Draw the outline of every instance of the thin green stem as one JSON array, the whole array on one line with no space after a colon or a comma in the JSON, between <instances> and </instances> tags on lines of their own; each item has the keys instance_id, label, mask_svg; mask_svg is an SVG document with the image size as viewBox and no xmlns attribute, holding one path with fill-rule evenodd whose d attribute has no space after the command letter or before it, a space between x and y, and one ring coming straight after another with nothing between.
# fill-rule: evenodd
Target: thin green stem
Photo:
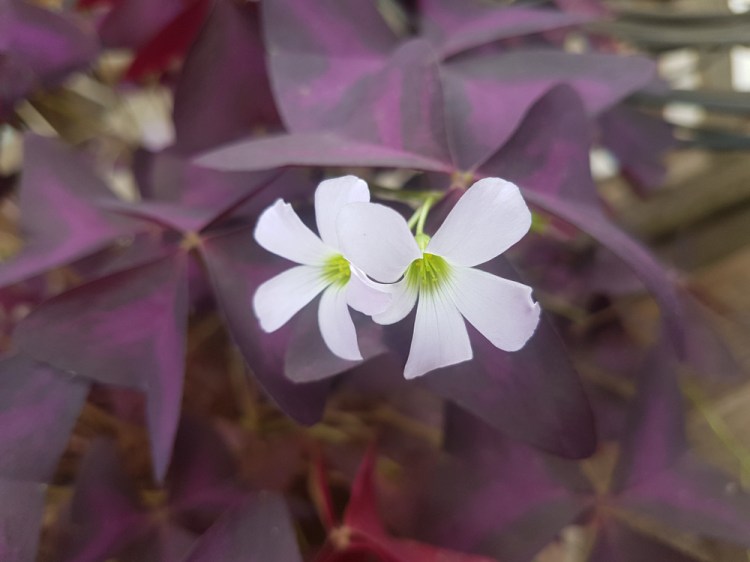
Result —
<instances>
[{"instance_id":1,"label":"thin green stem","mask_svg":"<svg viewBox=\"0 0 750 562\"><path fill-rule=\"evenodd\" d=\"M416 225L416 230L415 234L420 235L424 233L424 228L429 211L435 201L435 197L428 197L423 204L420 211L421 211Z\"/></svg>"}]
</instances>

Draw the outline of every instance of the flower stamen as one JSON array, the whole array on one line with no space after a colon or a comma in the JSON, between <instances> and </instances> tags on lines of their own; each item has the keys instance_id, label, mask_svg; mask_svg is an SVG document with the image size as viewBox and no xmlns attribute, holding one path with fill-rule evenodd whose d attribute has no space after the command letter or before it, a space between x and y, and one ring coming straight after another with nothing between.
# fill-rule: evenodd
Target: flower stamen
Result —
<instances>
[{"instance_id":1,"label":"flower stamen","mask_svg":"<svg viewBox=\"0 0 750 562\"><path fill-rule=\"evenodd\" d=\"M439 256L433 254L425 253L422 258L414 260L410 265L406 272L406 276L407 284L422 291L433 292L439 289L450 277L451 268L445 259Z\"/></svg>"},{"instance_id":2,"label":"flower stamen","mask_svg":"<svg viewBox=\"0 0 750 562\"><path fill-rule=\"evenodd\" d=\"M332 285L343 286L349 282L351 275L351 267L349 262L342 254L336 254L327 259L322 268L323 276L324 280Z\"/></svg>"}]
</instances>

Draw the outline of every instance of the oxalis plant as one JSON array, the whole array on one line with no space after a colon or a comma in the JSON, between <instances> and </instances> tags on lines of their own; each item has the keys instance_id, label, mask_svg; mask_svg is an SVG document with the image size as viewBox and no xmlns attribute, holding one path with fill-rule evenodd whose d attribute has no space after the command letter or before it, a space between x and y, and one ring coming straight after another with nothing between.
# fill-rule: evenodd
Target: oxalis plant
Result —
<instances>
[{"instance_id":1,"label":"oxalis plant","mask_svg":"<svg viewBox=\"0 0 750 562\"><path fill-rule=\"evenodd\" d=\"M593 562L706 560L696 543L750 549L750 501L741 483L695 456L686 440L684 390L699 404L701 395L679 375L688 368L707 377L731 372L723 351L676 272L666 269L647 249L616 226L591 177L589 155L594 142L608 149L642 192L660 185L664 171L654 164L671 143L663 124L621 103L656 78L652 60L622 54L581 27L602 15L596 4L506 5L476 0L373 1L369 0L163 0L95 0L56 10L23 0L0 0L0 116L5 130L23 137L23 161L6 202L17 203L20 247L5 251L0 271L4 357L0 367L0 561L381 562L580 560ZM160 150L132 145L113 164L135 180L128 196L111 188L103 155L111 139L103 129L82 139L35 128L29 112L43 98L62 103L67 83L82 76L124 93L159 80L173 98L174 142ZM581 329L596 304L646 291L660 307L661 332L636 342L616 320L601 328ZM103 59L113 48L133 53L114 86L101 79ZM571 36L585 41L583 54L564 49Z\"/></svg>"}]
</instances>

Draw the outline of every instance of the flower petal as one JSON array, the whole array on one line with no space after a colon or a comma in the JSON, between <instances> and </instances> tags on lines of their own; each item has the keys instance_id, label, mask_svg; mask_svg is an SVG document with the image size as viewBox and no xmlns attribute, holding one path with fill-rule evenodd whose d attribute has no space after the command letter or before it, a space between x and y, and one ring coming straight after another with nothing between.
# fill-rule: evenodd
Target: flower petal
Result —
<instances>
[{"instance_id":1,"label":"flower petal","mask_svg":"<svg viewBox=\"0 0 750 562\"><path fill-rule=\"evenodd\" d=\"M528 231L531 225L531 214L517 186L507 181L497 178L485 178L472 185L458 201L430 241L425 252L442 256L454 264L470 267L483 263L499 255L521 239Z\"/></svg>"},{"instance_id":2,"label":"flower petal","mask_svg":"<svg viewBox=\"0 0 750 562\"><path fill-rule=\"evenodd\" d=\"M448 294L442 290L434 293L421 293L419 299L410 351L404 371L405 379L411 379L425 374L430 371L472 359L473 354L464 320Z\"/></svg>"},{"instance_id":3,"label":"flower petal","mask_svg":"<svg viewBox=\"0 0 750 562\"><path fill-rule=\"evenodd\" d=\"M515 351L523 347L534 332L539 322L540 310L539 304L532 300L532 288L526 285L499 277L478 269L455 267L453 274L452 295L456 306L468 321L497 348L507 351Z\"/></svg>"},{"instance_id":4,"label":"flower petal","mask_svg":"<svg viewBox=\"0 0 750 562\"><path fill-rule=\"evenodd\" d=\"M370 203L351 203L342 209L338 217L338 231L341 250L347 259L377 281L391 283L400 279L411 262L421 257L421 252L403 217L394 210L383 205Z\"/></svg>"},{"instance_id":5,"label":"flower petal","mask_svg":"<svg viewBox=\"0 0 750 562\"><path fill-rule=\"evenodd\" d=\"M388 308L392 300L392 293L389 285L383 285L375 282L366 277L364 273L352 266L351 269L351 276L347 288L347 301L350 307L360 312L369 316L383 312Z\"/></svg>"},{"instance_id":6,"label":"flower petal","mask_svg":"<svg viewBox=\"0 0 750 562\"><path fill-rule=\"evenodd\" d=\"M263 330L267 332L273 332L285 324L300 310L320 293L327 285L320 268L308 266L297 266L283 272L260 285L253 296L253 308Z\"/></svg>"},{"instance_id":7,"label":"flower petal","mask_svg":"<svg viewBox=\"0 0 750 562\"><path fill-rule=\"evenodd\" d=\"M406 278L394 284L388 285L391 295L391 301L387 309L380 313L373 315L373 319L377 324L388 325L398 322L407 316L414 307L418 294L416 287L407 283Z\"/></svg>"},{"instance_id":8,"label":"flower petal","mask_svg":"<svg viewBox=\"0 0 750 562\"><path fill-rule=\"evenodd\" d=\"M369 189L366 182L352 175L326 180L320 183L315 192L315 214L318 231L323 242L334 249L340 249L336 221L339 213L346 204L354 202L370 202L370 196Z\"/></svg>"},{"instance_id":9,"label":"flower petal","mask_svg":"<svg viewBox=\"0 0 750 562\"><path fill-rule=\"evenodd\" d=\"M324 244L301 220L293 209L291 205L280 199L261 213L256 225L254 236L259 245L270 252L295 262L307 265L320 265L335 252Z\"/></svg>"},{"instance_id":10,"label":"flower petal","mask_svg":"<svg viewBox=\"0 0 750 562\"><path fill-rule=\"evenodd\" d=\"M355 328L347 305L347 290L345 286L330 286L324 292L321 298L318 311L318 321L322 337L329 349L340 358L353 361L361 361L362 357L359 347Z\"/></svg>"}]
</instances>

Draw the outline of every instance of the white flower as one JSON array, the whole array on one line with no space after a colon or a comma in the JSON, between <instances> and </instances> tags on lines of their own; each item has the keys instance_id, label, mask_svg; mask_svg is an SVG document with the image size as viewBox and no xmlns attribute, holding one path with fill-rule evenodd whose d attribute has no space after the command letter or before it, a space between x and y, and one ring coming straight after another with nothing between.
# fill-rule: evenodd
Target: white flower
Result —
<instances>
[{"instance_id":1,"label":"white flower","mask_svg":"<svg viewBox=\"0 0 750 562\"><path fill-rule=\"evenodd\" d=\"M315 194L315 217L320 237L316 236L301 220L289 204L279 199L260 215L254 233L255 240L266 250L299 264L260 285L253 296L253 308L263 330L270 333L283 326L300 310L322 292L318 312L319 325L324 342L335 355L348 360L362 360L355 329L348 306L369 315L383 311L391 300L389 294L367 278L362 272L353 267L342 255L336 225L337 216L342 207L353 202L368 202L370 198L368 187L364 181L352 175L323 181L317 188Z\"/></svg>"},{"instance_id":2,"label":"white flower","mask_svg":"<svg viewBox=\"0 0 750 562\"><path fill-rule=\"evenodd\" d=\"M414 237L402 216L389 207L370 203L350 203L339 213L338 230L344 255L373 279L385 283L392 283L393 300L385 312L374 314L373 319L380 324L391 324L403 319L418 301L413 337L404 375L409 380L432 370L469 360L473 355L464 318L495 346L506 351L515 351L522 347L536 330L541 309L531 298L531 287L473 268L498 256L522 238L531 226L531 215L516 185L497 178L486 178L477 182L461 197L432 238L419 233Z\"/></svg>"}]
</instances>

